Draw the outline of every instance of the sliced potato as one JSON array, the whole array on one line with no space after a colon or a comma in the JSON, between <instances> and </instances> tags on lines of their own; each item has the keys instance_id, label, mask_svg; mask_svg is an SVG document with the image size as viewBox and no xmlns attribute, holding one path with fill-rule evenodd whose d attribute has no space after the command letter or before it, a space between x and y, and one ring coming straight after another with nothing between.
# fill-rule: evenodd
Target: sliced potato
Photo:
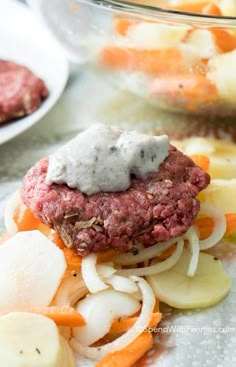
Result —
<instances>
[{"instance_id":1,"label":"sliced potato","mask_svg":"<svg viewBox=\"0 0 236 367\"><path fill-rule=\"evenodd\" d=\"M57 328L54 322L44 316L28 313L19 313L11 313L0 318L0 357L1 365L5 367L64 367L61 362L63 357L63 350L61 347L60 336Z\"/></svg>"},{"instance_id":2,"label":"sliced potato","mask_svg":"<svg viewBox=\"0 0 236 367\"><path fill-rule=\"evenodd\" d=\"M225 213L236 213L236 179L224 180L219 179L211 180L211 184L204 190L199 194L200 201L205 203L210 204L221 210Z\"/></svg>"},{"instance_id":3,"label":"sliced potato","mask_svg":"<svg viewBox=\"0 0 236 367\"><path fill-rule=\"evenodd\" d=\"M175 146L186 154L191 156L193 154L202 154L206 155L210 158L210 162L209 173L214 180L214 178L221 179L227 179L236 178L236 145L232 143L227 141L223 141L215 139L199 138L192 138L179 141L172 141Z\"/></svg>"},{"instance_id":4,"label":"sliced potato","mask_svg":"<svg viewBox=\"0 0 236 367\"><path fill-rule=\"evenodd\" d=\"M19 232L0 246L0 311L15 311L27 309L34 307L41 307L49 305L53 298L61 281L63 275L66 269L66 264L63 252L58 248L39 231L26 231L24 232Z\"/></svg>"},{"instance_id":5,"label":"sliced potato","mask_svg":"<svg viewBox=\"0 0 236 367\"><path fill-rule=\"evenodd\" d=\"M188 36L185 43L192 46L196 52L197 54L198 52L199 57L208 59L218 54L220 52L219 51L216 45L213 35L209 30L203 29L196 29L191 32Z\"/></svg>"},{"instance_id":6,"label":"sliced potato","mask_svg":"<svg viewBox=\"0 0 236 367\"><path fill-rule=\"evenodd\" d=\"M224 16L236 16L236 1L234 0L218 0L218 4Z\"/></svg>"},{"instance_id":7,"label":"sliced potato","mask_svg":"<svg viewBox=\"0 0 236 367\"><path fill-rule=\"evenodd\" d=\"M236 102L236 85L235 81L236 69L236 50L229 52L214 57L210 60L208 65L209 67L209 71L207 74L207 78L211 80L217 87L220 97L224 100L234 105Z\"/></svg>"},{"instance_id":8,"label":"sliced potato","mask_svg":"<svg viewBox=\"0 0 236 367\"><path fill-rule=\"evenodd\" d=\"M158 24L150 22L141 22L130 27L127 34L127 38L131 44L137 48L146 49L155 49L166 48L176 46L183 40L190 28L189 26L177 26L162 24Z\"/></svg>"},{"instance_id":9,"label":"sliced potato","mask_svg":"<svg viewBox=\"0 0 236 367\"><path fill-rule=\"evenodd\" d=\"M187 277L187 272L190 260L190 251L185 248L179 261L174 267L167 271L156 275L148 276L147 279L152 287L157 298L171 306L177 308L182 309L203 308L211 306L217 303L224 298L230 288L231 282L230 278L226 274L220 260L215 260L213 256L200 252L198 266L194 277Z\"/></svg>"}]
</instances>

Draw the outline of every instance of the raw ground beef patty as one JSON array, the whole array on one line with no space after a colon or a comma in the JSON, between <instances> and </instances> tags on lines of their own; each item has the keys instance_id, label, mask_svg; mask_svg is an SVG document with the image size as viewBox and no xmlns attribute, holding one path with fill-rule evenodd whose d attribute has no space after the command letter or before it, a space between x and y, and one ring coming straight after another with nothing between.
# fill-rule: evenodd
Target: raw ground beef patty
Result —
<instances>
[{"instance_id":1,"label":"raw ground beef patty","mask_svg":"<svg viewBox=\"0 0 236 367\"><path fill-rule=\"evenodd\" d=\"M136 244L142 243L147 247L159 241L164 241L182 234L190 227L199 211L200 205L196 197L198 193L208 185L210 178L208 174L204 172L189 159L175 148L171 146L169 155L161 165L158 172L150 175L144 179L133 178L131 186L127 191L112 193L99 193L89 196L67 186L54 184L48 186L45 181L48 164L48 158L44 158L28 171L24 179L21 191L23 201L32 211L39 220L53 228L58 232L68 247L70 247L83 256L93 251L97 251L112 247L122 251L134 249Z\"/></svg>"},{"instance_id":2,"label":"raw ground beef patty","mask_svg":"<svg viewBox=\"0 0 236 367\"><path fill-rule=\"evenodd\" d=\"M0 124L13 119L19 118L32 113L39 108L42 102L48 95L48 90L44 82L30 71L28 68L9 61L0 60Z\"/></svg>"}]
</instances>

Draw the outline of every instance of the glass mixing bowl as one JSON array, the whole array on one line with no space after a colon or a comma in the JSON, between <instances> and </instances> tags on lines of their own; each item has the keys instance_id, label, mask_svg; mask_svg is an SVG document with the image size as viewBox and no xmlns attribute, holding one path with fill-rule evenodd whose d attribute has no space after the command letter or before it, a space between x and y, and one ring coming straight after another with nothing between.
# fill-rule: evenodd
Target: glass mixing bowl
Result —
<instances>
[{"instance_id":1,"label":"glass mixing bowl","mask_svg":"<svg viewBox=\"0 0 236 367\"><path fill-rule=\"evenodd\" d=\"M113 83L119 88L145 99L150 103L162 109L191 114L223 117L236 115L236 17L230 17L229 14L235 15L234 0L219 0L218 4L203 0L193 1L180 0L160 1L140 0L136 2L101 0L75 0L67 9L62 16L64 22L63 29L59 30L59 17L51 14L51 24L54 18L54 33L61 33L66 40L67 48L75 61L87 68L95 70L105 78Z\"/></svg>"}]
</instances>

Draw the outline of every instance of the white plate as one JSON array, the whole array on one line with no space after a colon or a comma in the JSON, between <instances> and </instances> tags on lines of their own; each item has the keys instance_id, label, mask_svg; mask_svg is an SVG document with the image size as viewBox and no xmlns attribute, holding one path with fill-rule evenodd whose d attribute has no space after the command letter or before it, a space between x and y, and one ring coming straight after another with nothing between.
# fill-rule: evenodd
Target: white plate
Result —
<instances>
[{"instance_id":1,"label":"white plate","mask_svg":"<svg viewBox=\"0 0 236 367\"><path fill-rule=\"evenodd\" d=\"M33 72L44 80L49 90L49 96L37 111L30 115L21 119L0 126L0 145L21 133L37 122L51 109L60 96L64 88L68 78L68 63L62 50L52 37L25 5L18 3L13 0L3 0L0 5L0 59L7 59L29 67Z\"/></svg>"}]
</instances>

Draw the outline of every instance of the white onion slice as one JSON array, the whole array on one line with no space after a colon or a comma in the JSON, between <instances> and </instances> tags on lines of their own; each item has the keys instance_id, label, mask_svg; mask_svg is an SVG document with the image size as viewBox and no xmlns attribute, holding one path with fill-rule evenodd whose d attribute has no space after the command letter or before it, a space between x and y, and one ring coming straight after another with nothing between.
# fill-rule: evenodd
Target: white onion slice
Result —
<instances>
[{"instance_id":1,"label":"white onion slice","mask_svg":"<svg viewBox=\"0 0 236 367\"><path fill-rule=\"evenodd\" d=\"M140 302L131 295L123 292L119 292L112 289L107 289L100 292L90 294L79 302L76 309L83 317L86 322L86 325L81 327L73 328L73 336L79 344L86 346L90 346L97 341L104 337L110 330L113 320L122 317L128 317L134 314L140 310L141 306Z\"/></svg>"},{"instance_id":2,"label":"white onion slice","mask_svg":"<svg viewBox=\"0 0 236 367\"><path fill-rule=\"evenodd\" d=\"M134 325L125 333L114 341L99 347L85 347L80 344L73 338L71 341L71 345L74 350L83 356L87 358L95 360L104 358L103 357L107 354L124 348L128 345L140 335L145 329L149 323L154 308L155 302L155 297L152 290L150 286L144 279L137 277L131 277L132 280L136 282L142 293L143 299L143 304L142 309L140 315Z\"/></svg>"},{"instance_id":3,"label":"white onion slice","mask_svg":"<svg viewBox=\"0 0 236 367\"><path fill-rule=\"evenodd\" d=\"M187 273L188 276L193 277L196 271L198 264L200 248L199 247L199 239L195 229L193 228L195 227L190 227L186 234L187 235L185 235L189 242L189 247L191 254L191 259L189 265L189 267Z\"/></svg>"},{"instance_id":4,"label":"white onion slice","mask_svg":"<svg viewBox=\"0 0 236 367\"><path fill-rule=\"evenodd\" d=\"M226 220L223 212L217 208L208 204L203 203L202 205L201 203L201 213L204 213L206 216L213 217L214 225L213 231L212 232L210 236L203 240L199 241L200 250L204 250L208 249L212 247L222 239L226 231Z\"/></svg>"},{"instance_id":5,"label":"white onion slice","mask_svg":"<svg viewBox=\"0 0 236 367\"><path fill-rule=\"evenodd\" d=\"M16 191L9 199L5 208L4 214L4 218L5 226L9 234L12 235L16 234L18 232L18 228L14 220L14 215L16 210L22 203L22 202L19 191Z\"/></svg>"},{"instance_id":6,"label":"white onion slice","mask_svg":"<svg viewBox=\"0 0 236 367\"><path fill-rule=\"evenodd\" d=\"M98 264L96 267L98 275L103 279L106 278L104 279L111 277L116 271L113 264L111 263L104 263L102 264Z\"/></svg>"},{"instance_id":7,"label":"white onion slice","mask_svg":"<svg viewBox=\"0 0 236 367\"><path fill-rule=\"evenodd\" d=\"M107 279L106 278L106 283L110 285L117 291L119 291L127 293L133 293L138 292L138 288L134 281L126 277L125 277L118 275L114 274L116 275L113 275Z\"/></svg>"},{"instance_id":8,"label":"white onion slice","mask_svg":"<svg viewBox=\"0 0 236 367\"><path fill-rule=\"evenodd\" d=\"M184 245L184 242L183 237L178 238L178 239L176 248L174 252L169 258L164 261L158 263L147 267L131 269L121 269L117 271L117 275L130 276L128 275L144 276L156 274L160 273L169 269L175 265L178 261L182 253Z\"/></svg>"},{"instance_id":9,"label":"white onion slice","mask_svg":"<svg viewBox=\"0 0 236 367\"><path fill-rule=\"evenodd\" d=\"M78 273L73 273L72 275L67 278L63 281L62 282L56 294L52 303L52 305L63 306L73 306L83 297L88 293L88 289L86 287L81 275L77 274Z\"/></svg>"},{"instance_id":10,"label":"white onion slice","mask_svg":"<svg viewBox=\"0 0 236 367\"><path fill-rule=\"evenodd\" d=\"M63 364L62 362L61 367L76 367L76 362L75 357L71 348L69 345L68 341L62 336L60 336L61 345L62 351L62 358Z\"/></svg>"},{"instance_id":11,"label":"white onion slice","mask_svg":"<svg viewBox=\"0 0 236 367\"><path fill-rule=\"evenodd\" d=\"M82 259L81 270L82 276L86 286L88 289L90 293L95 293L108 288L108 285L106 285L99 275L96 268L97 259L97 255L92 253Z\"/></svg>"},{"instance_id":12,"label":"white onion slice","mask_svg":"<svg viewBox=\"0 0 236 367\"><path fill-rule=\"evenodd\" d=\"M124 265L128 265L140 263L160 255L160 254L166 250L175 243L177 242L178 238L173 238L166 242L162 243L158 243L149 247L139 251L138 254L132 253L133 252L125 253L121 254L114 257L113 260L116 264Z\"/></svg>"}]
</instances>

